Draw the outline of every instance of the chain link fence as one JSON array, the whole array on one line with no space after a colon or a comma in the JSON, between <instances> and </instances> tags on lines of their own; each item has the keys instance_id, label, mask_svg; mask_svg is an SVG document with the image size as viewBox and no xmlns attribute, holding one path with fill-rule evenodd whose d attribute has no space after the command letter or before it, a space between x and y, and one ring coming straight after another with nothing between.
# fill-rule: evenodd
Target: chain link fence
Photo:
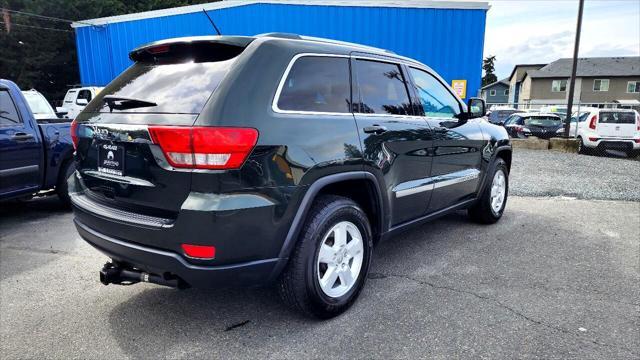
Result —
<instances>
[{"instance_id":1,"label":"chain link fence","mask_svg":"<svg viewBox=\"0 0 640 360\"><path fill-rule=\"evenodd\" d=\"M624 158L640 160L640 105L628 105L616 103L578 103L573 105L569 126L569 138L576 139L579 153L585 155ZM567 103L545 104L517 103L488 103L488 121L505 127L512 138L527 138L536 137L545 139L566 137L564 127L567 120Z\"/></svg>"}]
</instances>

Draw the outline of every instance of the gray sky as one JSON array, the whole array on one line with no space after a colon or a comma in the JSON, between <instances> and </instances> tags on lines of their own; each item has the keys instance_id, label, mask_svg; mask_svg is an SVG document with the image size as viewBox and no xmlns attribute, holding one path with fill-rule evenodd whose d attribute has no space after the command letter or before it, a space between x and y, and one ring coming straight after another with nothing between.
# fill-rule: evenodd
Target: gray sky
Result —
<instances>
[{"instance_id":1,"label":"gray sky","mask_svg":"<svg viewBox=\"0 0 640 360\"><path fill-rule=\"evenodd\" d=\"M487 25L484 54L497 56L496 70L499 79L509 76L514 64L533 63L547 63L562 57L572 57L578 6L578 0L489 0L491 7L487 16ZM585 0L585 8L579 57L594 56L640 56L640 0Z\"/></svg>"}]
</instances>

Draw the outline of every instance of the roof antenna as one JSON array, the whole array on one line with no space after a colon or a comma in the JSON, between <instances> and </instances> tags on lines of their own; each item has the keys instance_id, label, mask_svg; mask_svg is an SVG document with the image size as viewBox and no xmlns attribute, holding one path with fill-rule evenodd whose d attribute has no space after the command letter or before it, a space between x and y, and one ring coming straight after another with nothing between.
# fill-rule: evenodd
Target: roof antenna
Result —
<instances>
[{"instance_id":1,"label":"roof antenna","mask_svg":"<svg viewBox=\"0 0 640 360\"><path fill-rule=\"evenodd\" d=\"M221 35L221 33L216 25L212 19L208 14L206 10L203 7L203 11L204 13L207 17L211 24L214 28L218 35Z\"/></svg>"}]
</instances>

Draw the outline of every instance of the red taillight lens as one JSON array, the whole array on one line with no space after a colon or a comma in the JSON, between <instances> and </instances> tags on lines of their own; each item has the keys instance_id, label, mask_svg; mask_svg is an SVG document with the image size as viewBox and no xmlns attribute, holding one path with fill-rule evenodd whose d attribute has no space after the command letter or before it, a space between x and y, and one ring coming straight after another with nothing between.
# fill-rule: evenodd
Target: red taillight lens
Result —
<instances>
[{"instance_id":1,"label":"red taillight lens","mask_svg":"<svg viewBox=\"0 0 640 360\"><path fill-rule=\"evenodd\" d=\"M150 53L154 55L158 54L167 53L169 52L169 45L161 45L153 47L152 47L146 50Z\"/></svg>"},{"instance_id":2,"label":"red taillight lens","mask_svg":"<svg viewBox=\"0 0 640 360\"><path fill-rule=\"evenodd\" d=\"M192 244L182 244L181 246L186 256L193 258L204 259L211 259L215 258L215 246L190 245Z\"/></svg>"},{"instance_id":3,"label":"red taillight lens","mask_svg":"<svg viewBox=\"0 0 640 360\"><path fill-rule=\"evenodd\" d=\"M588 139L593 142L597 141L600 139L596 137L589 137Z\"/></svg>"},{"instance_id":4,"label":"red taillight lens","mask_svg":"<svg viewBox=\"0 0 640 360\"><path fill-rule=\"evenodd\" d=\"M640 114L636 114L636 119L637 129L635 130L640 131Z\"/></svg>"},{"instance_id":5,"label":"red taillight lens","mask_svg":"<svg viewBox=\"0 0 640 360\"><path fill-rule=\"evenodd\" d=\"M78 124L76 120L74 119L71 124L70 129L70 133L72 140L74 148L75 149L77 149L78 143Z\"/></svg>"},{"instance_id":6,"label":"red taillight lens","mask_svg":"<svg viewBox=\"0 0 640 360\"><path fill-rule=\"evenodd\" d=\"M589 128L595 130L596 128L596 124L598 119L598 115L593 115L591 119L590 120Z\"/></svg>"},{"instance_id":7,"label":"red taillight lens","mask_svg":"<svg viewBox=\"0 0 640 360\"><path fill-rule=\"evenodd\" d=\"M154 126L150 126L149 131L153 141L161 147L169 163L173 166L179 168L214 169L235 169L241 166L257 142L258 136L257 130L250 128L195 127Z\"/></svg>"}]
</instances>

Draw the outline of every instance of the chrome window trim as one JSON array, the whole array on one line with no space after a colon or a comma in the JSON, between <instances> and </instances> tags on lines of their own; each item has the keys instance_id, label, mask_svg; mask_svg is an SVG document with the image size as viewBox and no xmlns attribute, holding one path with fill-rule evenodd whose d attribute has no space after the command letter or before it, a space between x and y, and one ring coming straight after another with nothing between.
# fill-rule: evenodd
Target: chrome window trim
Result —
<instances>
[{"instance_id":1,"label":"chrome window trim","mask_svg":"<svg viewBox=\"0 0 640 360\"><path fill-rule=\"evenodd\" d=\"M297 60L303 57L317 57L340 58L350 58L349 55L334 54L326 53L301 53L295 55L290 61L281 78L272 102L272 111L276 113L286 114L309 115L345 116L353 116L353 112L347 112L343 113L337 112L320 112L296 110L283 110L278 107L278 102L286 80L293 66Z\"/></svg>"}]
</instances>

